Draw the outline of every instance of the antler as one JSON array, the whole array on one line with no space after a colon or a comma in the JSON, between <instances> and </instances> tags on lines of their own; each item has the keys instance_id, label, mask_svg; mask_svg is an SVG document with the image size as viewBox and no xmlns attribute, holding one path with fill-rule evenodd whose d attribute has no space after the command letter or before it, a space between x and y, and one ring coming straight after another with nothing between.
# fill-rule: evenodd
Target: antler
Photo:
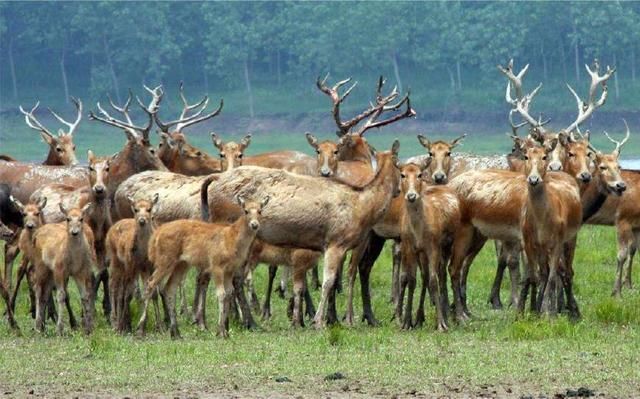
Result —
<instances>
[{"instance_id":1,"label":"antler","mask_svg":"<svg viewBox=\"0 0 640 399\"><path fill-rule=\"evenodd\" d=\"M168 133L171 126L176 126L175 130L179 132L183 129L189 126L217 116L221 111L224 105L222 98L218 108L212 112L201 117L200 116L208 106L209 99L206 94L200 102L190 105L189 104L184 93L184 86L183 82L180 82L179 90L179 94L183 103L183 109L178 119L164 123L160 120L157 114L155 116L155 121L163 132ZM188 113L198 108L201 108L192 115L188 116Z\"/></svg>"},{"instance_id":2,"label":"antler","mask_svg":"<svg viewBox=\"0 0 640 399\"><path fill-rule=\"evenodd\" d=\"M77 111L77 115L76 120L72 123L67 122L50 108L48 109L51 113L57 120L65 125L69 128L68 135L72 136L80 122L82 117L82 112L83 108L82 106L82 102L74 97L70 97L75 106Z\"/></svg>"},{"instance_id":3,"label":"antler","mask_svg":"<svg viewBox=\"0 0 640 399\"><path fill-rule=\"evenodd\" d=\"M349 78L341 81L331 88L325 85L329 75L322 80L318 79L316 83L318 88L326 94L330 96L334 104L333 108L333 112L334 119L338 128L337 135L342 136L349 133L358 135L362 135L368 130L374 128L378 128L405 118L412 117L416 115L415 111L411 108L409 96L409 91L398 103L389 105L399 96L396 86L387 96L382 95L382 88L385 82L382 76L379 79L376 91L375 104L370 104L369 108L356 116L345 122L341 122L339 106L350 93L357 84L357 82L347 89L343 95L339 95L339 88L352 80ZM405 103L407 106L406 111L381 121L377 121L380 116L386 112L393 112L399 110ZM354 132L350 131L361 122L368 118L363 126Z\"/></svg>"},{"instance_id":4,"label":"antler","mask_svg":"<svg viewBox=\"0 0 640 399\"><path fill-rule=\"evenodd\" d=\"M595 58L593 71L586 63L585 67L591 78L591 82L589 92L588 102L582 101L572 87L567 83L568 88L575 98L578 106L578 115L575 121L565 129L566 132L570 132L578 128L580 124L590 117L594 110L605 104L608 93L607 81L617 69L607 66L607 72L603 75L599 75L600 66L598 60ZM596 102L596 93L599 85L602 85L602 93Z\"/></svg>"},{"instance_id":5,"label":"antler","mask_svg":"<svg viewBox=\"0 0 640 399\"><path fill-rule=\"evenodd\" d=\"M25 122L29 127L33 129L41 132L49 137L53 138L53 134L37 120L33 114L38 107L40 103L39 100L32 109L28 112L24 110L22 106L19 106L19 111L25 115Z\"/></svg>"},{"instance_id":6,"label":"antler","mask_svg":"<svg viewBox=\"0 0 640 399\"><path fill-rule=\"evenodd\" d=\"M127 122L113 118L108 112L104 110L99 102L97 104L98 111L100 115L96 115L92 110L89 114L90 120L96 120L104 123L124 130L130 138L140 137L140 134L144 140L148 140L148 135L153 123L153 115L158 112L159 104L163 96L162 86L158 86L153 89L144 86L145 89L152 94L152 100L147 108L136 95L136 99L139 105L150 118L145 126L137 126L133 124L129 114L129 107L131 103L133 95L130 89L128 99L122 107L117 107L109 97L110 104L113 109L123 114Z\"/></svg>"},{"instance_id":7,"label":"antler","mask_svg":"<svg viewBox=\"0 0 640 399\"><path fill-rule=\"evenodd\" d=\"M506 67L499 65L497 67L508 79L505 95L505 101L515 107L509 113L509 120L513 134L517 136L517 130L528 123L533 128L539 129L549 122L549 119L543 121L541 117L537 120L529 114L529 108L532 100L535 96L542 86L542 82L530 93L526 95L523 94L522 81L529 68L529 64L526 64L516 76L513 71L513 66L514 62L511 58ZM513 121L513 113L518 112L525 121L516 125ZM512 86L515 93L515 99L511 96Z\"/></svg>"},{"instance_id":8,"label":"antler","mask_svg":"<svg viewBox=\"0 0 640 399\"><path fill-rule=\"evenodd\" d=\"M626 127L626 131L625 138L620 142L616 140L614 140L605 130L604 132L605 136L612 142L616 145L616 147L613 152L616 156L618 156L622 147L628 140L630 136L630 130L628 125L625 119L623 119L623 121Z\"/></svg>"}]
</instances>

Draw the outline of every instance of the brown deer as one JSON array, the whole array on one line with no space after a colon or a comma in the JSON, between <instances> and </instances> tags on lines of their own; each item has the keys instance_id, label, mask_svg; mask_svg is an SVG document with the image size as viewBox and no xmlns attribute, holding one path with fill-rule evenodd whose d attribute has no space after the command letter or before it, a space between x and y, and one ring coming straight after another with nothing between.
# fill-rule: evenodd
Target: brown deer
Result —
<instances>
[{"instance_id":1,"label":"brown deer","mask_svg":"<svg viewBox=\"0 0 640 399\"><path fill-rule=\"evenodd\" d=\"M163 289L170 318L170 331L172 338L180 338L176 319L175 302L176 289L191 264L205 271L213 277L216 286L219 308L218 334L223 337L228 337L228 314L231 298L233 276L243 267L247 260L251 246L261 225L261 215L263 208L269 200L268 195L260 202L246 202L242 196L238 196L237 200L244 210L245 214L232 224L215 224L193 220L179 220L167 223L159 227L152 237L149 247L149 258L155 266L145 293L145 306L138 325L139 331L144 331L148 304L153 291L162 281L167 280Z\"/></svg>"},{"instance_id":2,"label":"brown deer","mask_svg":"<svg viewBox=\"0 0 640 399\"><path fill-rule=\"evenodd\" d=\"M36 330L44 333L44 305L54 285L57 290L58 313L56 330L59 335L63 334L64 324L62 314L67 295L67 284L69 277L73 277L80 291L83 311L82 315L84 331L88 334L92 332L94 311L93 296L93 281L92 264L96 264L96 257L91 229L85 222L86 213L92 204L88 203L82 209L76 208L68 210L60 203L60 207L66 218L66 222L60 223L46 224L36 231L33 238L34 252L34 270L31 277L36 295Z\"/></svg>"},{"instance_id":3,"label":"brown deer","mask_svg":"<svg viewBox=\"0 0 640 399\"><path fill-rule=\"evenodd\" d=\"M432 184L446 184L450 178L466 169L465 162L458 162L453 169L452 150L468 135L464 134L449 142L441 140L431 141L422 135L418 135L418 139L420 143L427 151L427 155L431 160L427 169L423 173L423 178L428 182Z\"/></svg>"},{"instance_id":4,"label":"brown deer","mask_svg":"<svg viewBox=\"0 0 640 399\"><path fill-rule=\"evenodd\" d=\"M78 98L70 97L75 106L77 111L77 115L76 120L72 123L68 122L50 109L49 110L56 119L68 127L67 133L61 129L55 137L43 124L38 121L34 114L39 106L39 101L30 111L26 111L20 106L21 113L25 115L25 123L32 129L40 132L42 138L50 148L46 159L42 165L56 165L60 166L75 165L78 163L75 152L75 145L73 142L73 136L82 118L82 103Z\"/></svg>"},{"instance_id":5,"label":"brown deer","mask_svg":"<svg viewBox=\"0 0 640 399\"><path fill-rule=\"evenodd\" d=\"M372 181L361 190L324 179L292 174L283 171L244 166L216 176L210 176L203 185L203 214L207 220L210 208L214 214L223 214L233 196L240 194L269 195L273 204L263 213L264 227L258 233L259 238L270 244L302 248L324 252L325 268L321 300L314 321L317 326L322 326L325 320L328 297L332 294L337 272L341 267L347 251L358 246L387 210L398 187L399 176L396 167L399 142L395 141L391 151L377 153L378 170Z\"/></svg>"},{"instance_id":6,"label":"brown deer","mask_svg":"<svg viewBox=\"0 0 640 399\"><path fill-rule=\"evenodd\" d=\"M156 194L152 200L145 200L131 201L131 206L135 217L118 221L108 232L106 242L107 256L109 260L110 277L109 286L112 310L111 317L112 326L117 332L122 333L130 329L130 317L129 304L135 288L136 281L139 275L146 284L154 268L148 257L148 243L155 229L155 223L153 219L153 209L159 200ZM153 298L157 326L161 325L157 296Z\"/></svg>"},{"instance_id":7,"label":"brown deer","mask_svg":"<svg viewBox=\"0 0 640 399\"><path fill-rule=\"evenodd\" d=\"M178 119L166 123L161 120L159 114L155 113L155 120L161 131L160 135L161 141L158 148L158 155L170 171L191 176L198 175L206 175L220 170L219 163L215 158L210 156L203 150L188 143L184 131L188 127L212 119L221 113L224 104L222 99L220 105L210 113L202 115L208 106L209 102L208 96L204 96L202 100L190 105L184 93L184 84L180 81L179 94L183 104L183 109Z\"/></svg>"},{"instance_id":8,"label":"brown deer","mask_svg":"<svg viewBox=\"0 0 640 399\"><path fill-rule=\"evenodd\" d=\"M444 331L448 330L447 319L448 298L446 288L446 270L456 232L459 228L461 216L460 204L454 190L445 186L427 186L423 181L429 165L425 163L421 165L407 164L401 167L401 187L404 203L404 213L401 238L402 246L402 268L400 298L397 304L396 315L400 317L404 291L408 286L408 295L402 328L413 328L412 315L413 292L416 284L416 265L419 264L423 270L423 286L420 297L417 324L424 322L424 302L427 282L436 307L437 330Z\"/></svg>"},{"instance_id":9,"label":"brown deer","mask_svg":"<svg viewBox=\"0 0 640 399\"><path fill-rule=\"evenodd\" d=\"M71 209L75 207L81 208L88 203L93 204L86 216L86 222L92 229L97 260L97 281L96 292L101 284L104 285L103 308L105 316L108 320L111 312L108 285L108 274L105 243L107 233L112 224L110 193L108 189L110 179L111 157L96 157L90 149L88 155L88 167L89 175L87 184L81 187L77 187L61 184L52 184L43 187L32 194L31 201L36 202L43 198L48 198L47 205L43 210L43 218L46 223L58 223L65 220L65 216L58 204L63 204L65 209Z\"/></svg>"},{"instance_id":10,"label":"brown deer","mask_svg":"<svg viewBox=\"0 0 640 399\"><path fill-rule=\"evenodd\" d=\"M3 299L5 303L6 308L7 320L11 328L15 330L19 330L17 323L13 315L13 309L11 303L9 292L5 286L4 280L0 280L0 295ZM0 222L0 239L6 242L10 241L14 236L14 232L1 221Z\"/></svg>"}]
</instances>

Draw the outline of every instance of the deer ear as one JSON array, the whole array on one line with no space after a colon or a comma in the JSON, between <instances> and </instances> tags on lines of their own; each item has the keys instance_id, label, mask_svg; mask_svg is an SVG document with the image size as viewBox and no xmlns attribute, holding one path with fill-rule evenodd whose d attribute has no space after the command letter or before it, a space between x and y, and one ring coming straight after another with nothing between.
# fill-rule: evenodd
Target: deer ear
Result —
<instances>
[{"instance_id":1,"label":"deer ear","mask_svg":"<svg viewBox=\"0 0 640 399\"><path fill-rule=\"evenodd\" d=\"M245 204L245 201L243 197L244 196L238 195L237 194L236 199L237 203L242 207L244 208Z\"/></svg>"},{"instance_id":2,"label":"deer ear","mask_svg":"<svg viewBox=\"0 0 640 399\"><path fill-rule=\"evenodd\" d=\"M263 199L260 204L261 209L265 207L263 206L266 206L270 199L270 196L268 195L266 195Z\"/></svg>"},{"instance_id":3,"label":"deer ear","mask_svg":"<svg viewBox=\"0 0 640 399\"><path fill-rule=\"evenodd\" d=\"M425 136L421 135L417 135L418 140L423 147L427 149L431 148L430 147L430 142Z\"/></svg>"},{"instance_id":4,"label":"deer ear","mask_svg":"<svg viewBox=\"0 0 640 399\"><path fill-rule=\"evenodd\" d=\"M66 216L68 212L68 211L64 206L62 202L61 202L57 205L59 205L59 208L62 213Z\"/></svg>"},{"instance_id":5,"label":"deer ear","mask_svg":"<svg viewBox=\"0 0 640 399\"><path fill-rule=\"evenodd\" d=\"M41 136L46 143L51 146L53 146L55 143L55 138L46 133L40 132Z\"/></svg>"},{"instance_id":6,"label":"deer ear","mask_svg":"<svg viewBox=\"0 0 640 399\"><path fill-rule=\"evenodd\" d=\"M24 209L24 205L16 198L12 195L11 194L10 199L11 203L22 213Z\"/></svg>"},{"instance_id":7,"label":"deer ear","mask_svg":"<svg viewBox=\"0 0 640 399\"><path fill-rule=\"evenodd\" d=\"M319 148L318 147L318 142L316 137L309 132L308 131L305 135L309 144L315 149Z\"/></svg>"},{"instance_id":8,"label":"deer ear","mask_svg":"<svg viewBox=\"0 0 640 399\"><path fill-rule=\"evenodd\" d=\"M583 136L585 141L588 142L589 142L590 138L590 132L588 129Z\"/></svg>"},{"instance_id":9,"label":"deer ear","mask_svg":"<svg viewBox=\"0 0 640 399\"><path fill-rule=\"evenodd\" d=\"M557 139L562 146L566 146L571 140L571 136L570 136L563 132L560 132Z\"/></svg>"},{"instance_id":10,"label":"deer ear","mask_svg":"<svg viewBox=\"0 0 640 399\"><path fill-rule=\"evenodd\" d=\"M38 206L40 210L44 209L47 203L47 197L44 197L39 201Z\"/></svg>"},{"instance_id":11,"label":"deer ear","mask_svg":"<svg viewBox=\"0 0 640 399\"><path fill-rule=\"evenodd\" d=\"M546 150L547 153L552 152L556 147L559 141L559 139L557 138L553 138L555 139L552 139L549 146Z\"/></svg>"},{"instance_id":12,"label":"deer ear","mask_svg":"<svg viewBox=\"0 0 640 399\"><path fill-rule=\"evenodd\" d=\"M152 204L153 205L155 206L158 203L159 199L159 193L156 193L153 195Z\"/></svg>"},{"instance_id":13,"label":"deer ear","mask_svg":"<svg viewBox=\"0 0 640 399\"><path fill-rule=\"evenodd\" d=\"M353 146L354 144L353 136L350 134L348 133L339 138L338 145L339 147L346 146Z\"/></svg>"},{"instance_id":14,"label":"deer ear","mask_svg":"<svg viewBox=\"0 0 640 399\"><path fill-rule=\"evenodd\" d=\"M424 157L421 162L420 165L421 172L427 169L432 162L433 158L431 157Z\"/></svg>"},{"instance_id":15,"label":"deer ear","mask_svg":"<svg viewBox=\"0 0 640 399\"><path fill-rule=\"evenodd\" d=\"M81 210L81 211L84 217L87 213L93 206L93 202L89 202L83 206Z\"/></svg>"},{"instance_id":16,"label":"deer ear","mask_svg":"<svg viewBox=\"0 0 640 399\"><path fill-rule=\"evenodd\" d=\"M88 150L87 155L88 160L89 164L93 163L95 161L95 157L94 153L90 150Z\"/></svg>"},{"instance_id":17,"label":"deer ear","mask_svg":"<svg viewBox=\"0 0 640 399\"><path fill-rule=\"evenodd\" d=\"M217 148L221 150L222 148L222 140L218 137L216 133L212 132L211 131L211 136L213 145Z\"/></svg>"},{"instance_id":18,"label":"deer ear","mask_svg":"<svg viewBox=\"0 0 640 399\"><path fill-rule=\"evenodd\" d=\"M453 148L460 144L466 138L467 134L466 133L461 136L455 139L451 142L450 143L450 148Z\"/></svg>"},{"instance_id":19,"label":"deer ear","mask_svg":"<svg viewBox=\"0 0 640 399\"><path fill-rule=\"evenodd\" d=\"M251 141L251 138L252 136L249 132L240 142L240 144L243 150L248 147Z\"/></svg>"},{"instance_id":20,"label":"deer ear","mask_svg":"<svg viewBox=\"0 0 640 399\"><path fill-rule=\"evenodd\" d=\"M397 157L399 152L400 144L399 140L397 139L395 139L392 145L391 150L392 154Z\"/></svg>"}]
</instances>

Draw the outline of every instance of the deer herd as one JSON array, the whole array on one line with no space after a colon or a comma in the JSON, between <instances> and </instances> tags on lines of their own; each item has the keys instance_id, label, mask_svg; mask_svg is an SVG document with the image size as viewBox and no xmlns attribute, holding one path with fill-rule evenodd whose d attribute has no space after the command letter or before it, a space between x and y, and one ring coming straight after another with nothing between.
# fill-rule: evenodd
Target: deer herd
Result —
<instances>
[{"instance_id":1,"label":"deer herd","mask_svg":"<svg viewBox=\"0 0 640 399\"><path fill-rule=\"evenodd\" d=\"M394 317L404 330L425 324L425 303L434 305L437 330L446 331L452 319L461 324L472 317L467 302L467 282L472 262L489 238L495 241L497 272L488 303L501 309L500 286L507 267L511 278L510 304L523 313L529 299L529 311L553 316L565 311L573 320L581 317L573 286L573 264L578 231L583 224L615 225L619 242L613 295L632 285L631 267L640 236L640 172L620 169L618 159L630 132L619 142L606 135L616 148L607 154L596 149L579 126L607 101L607 81L616 69L601 72L597 60L587 70L592 81L585 101L568 85L577 102L578 116L565 128L554 132L545 127L548 121L532 117L530 107L541 86L526 94L522 84L529 65L516 73L512 62L498 68L507 79L505 99L508 104L513 146L502 167L486 168L471 155L464 158L451 155L466 135L449 142L417 136L426 153L400 162L398 140L385 151L377 151L366 141L366 131L416 116L408 93L402 97L395 88L385 94L383 78L378 81L373 101L362 112L345 121L339 108L357 85L348 79L330 85L327 78L317 80L317 88L330 98L338 141L320 141L308 132L305 138L318 155L312 157L296 151L276 151L245 157L252 138L250 134L238 142L226 142L213 132L211 136L218 158L188 143L184 129L220 115L224 102L209 112L209 97L190 105L180 84L179 93L184 108L175 120L163 121L159 113L165 90L144 86L150 98L148 103L130 93L125 105L116 105L109 97L109 111L98 102L88 118L123 131L127 140L117 154L102 157L88 151L88 166L78 166L73 140L83 115L83 102L73 99L78 115L72 124L50 111L69 130L53 135L37 118L38 103L29 112L19 107L29 128L39 131L50 150L43 164L18 162L9 155L0 155L0 235L4 242L4 273L0 286L10 327L18 329L14 314L19 288L26 275L35 330L44 332L47 319L55 320L58 334L63 334L66 319L72 328L78 327L69 299L68 282L73 277L80 293L82 326L86 333L93 331L96 297L102 286L103 314L117 333L132 331L131 300L141 300L143 310L135 328L143 334L151 301L157 329L168 327L172 337L179 337L177 310L190 312L196 325L206 330L206 294L212 278L219 307L217 333L227 338L230 314L237 314L245 328L256 326L252 313L259 307L252 276L258 264L269 264L269 283L261 315L271 316L270 298L277 266L283 270L281 285L294 284L289 308L292 326L303 326L306 314L317 328L339 320L335 303L347 255L350 251L345 322L354 324L354 285L359 274L362 299L362 320L377 325L371 304L370 274L387 240L392 240L392 294ZM191 267L196 268L195 293L190 307L184 282ZM130 113L135 100L145 124L136 126ZM416 311L412 308L419 270L422 282ZM158 128L160 144L154 148L149 136L154 123ZM316 310L309 291L316 284L321 290ZM323 281L317 282L317 267L322 257ZM13 262L22 254L14 284ZM524 137L516 132L527 125L529 133ZM312 286L307 281L308 272L316 276Z\"/></svg>"}]
</instances>

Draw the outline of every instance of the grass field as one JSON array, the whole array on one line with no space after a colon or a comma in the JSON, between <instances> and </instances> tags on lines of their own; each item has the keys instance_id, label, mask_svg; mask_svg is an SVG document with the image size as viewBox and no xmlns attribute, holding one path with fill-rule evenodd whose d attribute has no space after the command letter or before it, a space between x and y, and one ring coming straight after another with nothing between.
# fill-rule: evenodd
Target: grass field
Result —
<instances>
[{"instance_id":1,"label":"grass field","mask_svg":"<svg viewBox=\"0 0 640 399\"><path fill-rule=\"evenodd\" d=\"M0 363L4 372L0 382L0 395L20 397L29 395L62 396L113 395L196 397L207 396L244 397L411 397L549 397L572 394L580 388L587 388L604 397L637 397L640 392L640 370L637 363L640 350L640 294L637 288L625 291L622 299L610 298L615 266L615 234L612 228L587 226L581 231L576 261L576 293L583 317L580 322L570 323L564 315L554 320L532 317L517 319L513 309L493 311L486 302L495 268L492 245L487 246L476 260L470 275L469 299L474 319L466 326L454 326L448 334L437 333L432 329L434 310L428 308L428 327L403 332L391 319L392 307L388 301L390 290L390 251L385 249L372 274L374 309L383 326L374 328L358 323L355 328L333 327L320 332L310 328L292 330L286 317L285 302L275 296L272 320L261 322L259 331L244 331L233 325L229 340L217 339L212 332L199 332L185 315L179 319L183 340L171 341L166 333L151 333L144 339L115 335L105 323L99 309L97 330L89 337L76 332L58 338L50 322L44 338L33 331L33 322L27 314L26 287L22 291L16 315L23 335L18 337L8 330L6 323L0 323ZM264 296L266 268L261 267L257 277L260 298ZM213 325L217 312L213 294L209 296L209 323ZM333 381L326 376L340 372L344 378ZM79 298L73 289L74 304L79 313ZM344 311L344 296L339 296L338 309ZM194 278L188 277L188 292L192 292ZM503 301L507 298L508 283L504 282ZM318 291L312 294L317 303Z\"/></svg>"}]
</instances>

